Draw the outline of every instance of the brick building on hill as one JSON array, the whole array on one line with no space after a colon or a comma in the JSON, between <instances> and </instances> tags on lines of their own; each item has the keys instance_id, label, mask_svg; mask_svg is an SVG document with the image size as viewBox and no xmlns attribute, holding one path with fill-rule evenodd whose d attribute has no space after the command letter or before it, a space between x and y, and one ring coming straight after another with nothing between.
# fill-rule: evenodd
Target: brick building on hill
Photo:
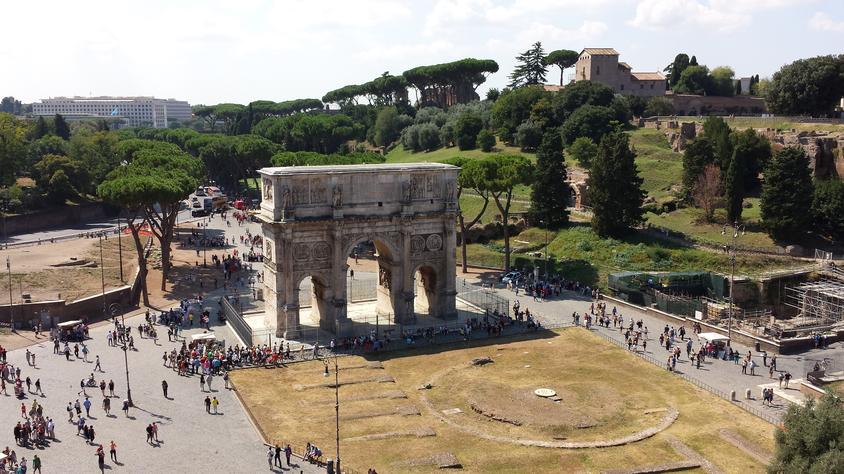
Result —
<instances>
[{"instance_id":1,"label":"brick building on hill","mask_svg":"<svg viewBox=\"0 0 844 474\"><path fill-rule=\"evenodd\" d=\"M634 72L629 64L618 61L619 53L612 48L586 48L581 51L576 66L575 81L588 80L602 83L610 87L618 94L648 97L665 95L666 91L666 77L660 72Z\"/></svg>"}]
</instances>

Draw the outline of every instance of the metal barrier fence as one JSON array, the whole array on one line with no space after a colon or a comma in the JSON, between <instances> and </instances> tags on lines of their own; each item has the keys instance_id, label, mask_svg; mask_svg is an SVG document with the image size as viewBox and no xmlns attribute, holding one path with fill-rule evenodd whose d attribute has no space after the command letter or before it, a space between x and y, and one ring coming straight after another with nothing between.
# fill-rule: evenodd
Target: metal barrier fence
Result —
<instances>
[{"instance_id":1,"label":"metal barrier fence","mask_svg":"<svg viewBox=\"0 0 844 474\"><path fill-rule=\"evenodd\" d=\"M223 298L222 303L223 311L230 326L241 340L248 346L253 344L253 339L252 328L244 319L239 309L234 306L228 298Z\"/></svg>"},{"instance_id":2,"label":"metal barrier fence","mask_svg":"<svg viewBox=\"0 0 844 474\"><path fill-rule=\"evenodd\" d=\"M499 313L509 317L509 300L498 295L490 288L479 287L469 282L462 278L457 278L457 297L483 310L487 311L491 314L496 311Z\"/></svg>"},{"instance_id":3,"label":"metal barrier fence","mask_svg":"<svg viewBox=\"0 0 844 474\"><path fill-rule=\"evenodd\" d=\"M681 372L673 371L672 373L697 386L713 394L734 404L730 394L727 393L693 377L687 375ZM774 425L780 425L781 420L777 417L746 404L741 404L737 406L762 419ZM661 361L648 354L639 352L632 352L637 356L661 368L665 368L667 361ZM599 331L591 331L607 341L625 349L627 344Z\"/></svg>"},{"instance_id":4,"label":"metal barrier fence","mask_svg":"<svg viewBox=\"0 0 844 474\"><path fill-rule=\"evenodd\" d=\"M377 297L377 282L374 278L346 278L347 299L349 303L356 303L375 300ZM302 285L299 290L299 308L312 307L312 283L306 279L307 283Z\"/></svg>"}]
</instances>

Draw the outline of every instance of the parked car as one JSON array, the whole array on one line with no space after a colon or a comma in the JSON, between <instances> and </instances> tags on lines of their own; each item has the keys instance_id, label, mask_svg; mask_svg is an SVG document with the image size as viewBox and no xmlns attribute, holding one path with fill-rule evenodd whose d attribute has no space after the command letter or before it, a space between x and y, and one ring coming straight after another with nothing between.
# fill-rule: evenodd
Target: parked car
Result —
<instances>
[{"instance_id":1,"label":"parked car","mask_svg":"<svg viewBox=\"0 0 844 474\"><path fill-rule=\"evenodd\" d=\"M515 271L511 271L502 276L501 281L501 282L506 284L511 282L516 283L520 278L521 280L521 272Z\"/></svg>"}]
</instances>

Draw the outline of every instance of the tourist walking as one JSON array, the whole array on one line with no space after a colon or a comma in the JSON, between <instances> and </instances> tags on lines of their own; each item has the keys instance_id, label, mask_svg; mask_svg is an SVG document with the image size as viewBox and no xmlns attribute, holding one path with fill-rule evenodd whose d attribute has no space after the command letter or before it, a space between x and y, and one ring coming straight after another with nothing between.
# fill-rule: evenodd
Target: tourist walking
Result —
<instances>
[{"instance_id":1,"label":"tourist walking","mask_svg":"<svg viewBox=\"0 0 844 474\"><path fill-rule=\"evenodd\" d=\"M102 474L104 471L104 453L102 445L100 445L97 449L95 455L97 456L98 460L98 466Z\"/></svg>"},{"instance_id":2,"label":"tourist walking","mask_svg":"<svg viewBox=\"0 0 844 474\"><path fill-rule=\"evenodd\" d=\"M42 461L41 461L40 457L36 454L35 456L34 454L32 461L33 473L36 473L41 474Z\"/></svg>"},{"instance_id":3,"label":"tourist walking","mask_svg":"<svg viewBox=\"0 0 844 474\"><path fill-rule=\"evenodd\" d=\"M162 380L161 384L162 386L163 394L165 398L168 398L168 384L166 380Z\"/></svg>"},{"instance_id":4,"label":"tourist walking","mask_svg":"<svg viewBox=\"0 0 844 474\"><path fill-rule=\"evenodd\" d=\"M110 458L113 462L117 463L118 462L117 457L117 453L116 444L112 439L110 442Z\"/></svg>"},{"instance_id":5,"label":"tourist walking","mask_svg":"<svg viewBox=\"0 0 844 474\"><path fill-rule=\"evenodd\" d=\"M219 402L217 398L215 397L213 397L211 403L213 411L214 414L218 414L218 408Z\"/></svg>"},{"instance_id":6,"label":"tourist walking","mask_svg":"<svg viewBox=\"0 0 844 474\"><path fill-rule=\"evenodd\" d=\"M207 395L204 400L204 402L207 414L208 413L210 413L211 401L209 397Z\"/></svg>"},{"instance_id":7,"label":"tourist walking","mask_svg":"<svg viewBox=\"0 0 844 474\"><path fill-rule=\"evenodd\" d=\"M95 371L104 372L101 367L101 364L100 359L98 354L95 359L95 365L94 369Z\"/></svg>"},{"instance_id":8,"label":"tourist walking","mask_svg":"<svg viewBox=\"0 0 844 474\"><path fill-rule=\"evenodd\" d=\"M113 380L110 380L108 384L108 386L110 393L110 397L114 397L114 391L115 385Z\"/></svg>"},{"instance_id":9,"label":"tourist walking","mask_svg":"<svg viewBox=\"0 0 844 474\"><path fill-rule=\"evenodd\" d=\"M274 450L272 446L269 446L266 454L267 456L267 460L269 468L272 469L273 467Z\"/></svg>"}]
</instances>

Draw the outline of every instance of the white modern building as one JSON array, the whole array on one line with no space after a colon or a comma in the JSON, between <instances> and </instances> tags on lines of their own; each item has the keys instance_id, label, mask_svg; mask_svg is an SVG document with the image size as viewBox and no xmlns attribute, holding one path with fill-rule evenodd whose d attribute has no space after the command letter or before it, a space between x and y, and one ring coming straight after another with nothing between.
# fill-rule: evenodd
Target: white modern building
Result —
<instances>
[{"instance_id":1,"label":"white modern building","mask_svg":"<svg viewBox=\"0 0 844 474\"><path fill-rule=\"evenodd\" d=\"M33 104L33 115L40 116L52 116L60 114L69 120L102 119L117 121L124 126L140 127L167 128L168 124L174 121L183 122L191 119L192 114L189 102L172 99L159 99L152 97L104 97L58 97L45 99Z\"/></svg>"}]
</instances>

